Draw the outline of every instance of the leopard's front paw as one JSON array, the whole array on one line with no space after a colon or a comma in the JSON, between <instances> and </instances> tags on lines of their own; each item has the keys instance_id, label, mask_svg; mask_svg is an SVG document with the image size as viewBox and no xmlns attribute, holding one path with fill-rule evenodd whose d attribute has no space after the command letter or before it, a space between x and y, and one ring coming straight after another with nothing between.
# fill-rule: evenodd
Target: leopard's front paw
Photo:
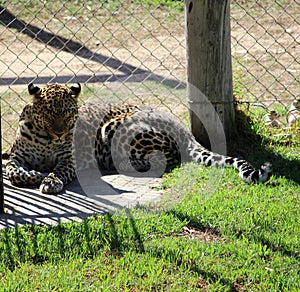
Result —
<instances>
[{"instance_id":1,"label":"leopard's front paw","mask_svg":"<svg viewBox=\"0 0 300 292\"><path fill-rule=\"evenodd\" d=\"M43 180L40 186L40 190L42 193L49 194L54 194L58 193L62 191L64 186L63 182L57 177L56 178L55 174L51 173L45 178Z\"/></svg>"}]
</instances>

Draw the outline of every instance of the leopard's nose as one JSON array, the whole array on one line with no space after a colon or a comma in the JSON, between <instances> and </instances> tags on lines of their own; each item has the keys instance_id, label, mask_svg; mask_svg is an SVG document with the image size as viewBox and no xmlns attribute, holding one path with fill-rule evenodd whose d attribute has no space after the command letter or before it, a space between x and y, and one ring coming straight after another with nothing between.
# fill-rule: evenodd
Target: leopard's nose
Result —
<instances>
[{"instance_id":1,"label":"leopard's nose","mask_svg":"<svg viewBox=\"0 0 300 292\"><path fill-rule=\"evenodd\" d=\"M56 133L57 137L60 138L63 136L63 133Z\"/></svg>"},{"instance_id":2,"label":"leopard's nose","mask_svg":"<svg viewBox=\"0 0 300 292\"><path fill-rule=\"evenodd\" d=\"M52 126L54 131L56 135L63 135L65 129L67 125L66 125L65 121L61 118L56 118Z\"/></svg>"}]
</instances>

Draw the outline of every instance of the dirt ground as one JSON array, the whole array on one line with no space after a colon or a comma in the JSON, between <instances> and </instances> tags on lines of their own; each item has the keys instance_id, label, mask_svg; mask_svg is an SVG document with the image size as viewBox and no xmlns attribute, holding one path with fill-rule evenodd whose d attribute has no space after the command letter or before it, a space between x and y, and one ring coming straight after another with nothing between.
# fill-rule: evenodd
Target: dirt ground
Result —
<instances>
[{"instance_id":1,"label":"dirt ground","mask_svg":"<svg viewBox=\"0 0 300 292\"><path fill-rule=\"evenodd\" d=\"M0 20L5 26L0 27L0 85L2 113L2 131L4 148L8 146L15 130L18 113L28 99L25 86L32 81L41 84L53 82L64 83L78 81L96 89L96 97L103 98L104 102L109 101L132 99L143 103L154 104L178 115L185 111L185 60L184 13L173 13L160 7L153 10L140 6L133 10L132 6L127 6L115 12L94 10L85 6L72 13L66 6L47 8L46 14L38 13L30 7L20 11L18 6L8 5L8 10L0 13ZM237 5L232 6L232 48L234 71L238 75L247 99L265 102L269 105L278 100L284 103L288 103L299 96L300 46L299 42L300 30L299 19L300 5L291 0L284 8L259 5L241 7ZM13 17L18 18L12 22Z\"/></svg>"}]
</instances>

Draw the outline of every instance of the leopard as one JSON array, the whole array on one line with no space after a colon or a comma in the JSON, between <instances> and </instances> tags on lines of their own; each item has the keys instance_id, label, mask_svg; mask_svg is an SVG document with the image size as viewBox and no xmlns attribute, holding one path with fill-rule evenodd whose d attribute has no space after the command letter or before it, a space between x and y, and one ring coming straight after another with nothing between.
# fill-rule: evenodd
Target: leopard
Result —
<instances>
[{"instance_id":1,"label":"leopard","mask_svg":"<svg viewBox=\"0 0 300 292\"><path fill-rule=\"evenodd\" d=\"M92 103L87 102L79 107L79 96L81 92L81 85L77 83L72 85L48 84L41 88L31 83L27 87L31 100L23 109L20 115L16 138L11 149L6 167L6 173L12 185L23 187L39 187L40 192L46 194L59 194L76 176L77 169L98 169L115 170L120 173L128 174L137 173L142 175L150 170L158 170L163 173L167 167L179 164L186 161L214 167L232 167L238 170L240 178L247 183L264 182L268 181L272 174L272 163L266 162L256 169L246 160L212 152L200 144L189 130L169 114L145 105L130 104Z\"/></svg>"}]
</instances>

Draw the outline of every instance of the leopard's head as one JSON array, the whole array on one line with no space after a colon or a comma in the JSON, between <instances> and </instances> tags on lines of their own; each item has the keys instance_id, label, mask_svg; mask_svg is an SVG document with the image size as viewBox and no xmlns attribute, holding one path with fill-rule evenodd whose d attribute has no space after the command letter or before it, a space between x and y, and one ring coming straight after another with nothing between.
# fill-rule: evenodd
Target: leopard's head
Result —
<instances>
[{"instance_id":1,"label":"leopard's head","mask_svg":"<svg viewBox=\"0 0 300 292\"><path fill-rule=\"evenodd\" d=\"M53 140L63 140L74 127L78 116L78 97L82 88L78 82L76 86L69 87L57 84L47 85L43 88L40 88L31 84L28 85L29 94L33 95L32 108L32 116L36 127L45 130L51 138Z\"/></svg>"}]
</instances>

